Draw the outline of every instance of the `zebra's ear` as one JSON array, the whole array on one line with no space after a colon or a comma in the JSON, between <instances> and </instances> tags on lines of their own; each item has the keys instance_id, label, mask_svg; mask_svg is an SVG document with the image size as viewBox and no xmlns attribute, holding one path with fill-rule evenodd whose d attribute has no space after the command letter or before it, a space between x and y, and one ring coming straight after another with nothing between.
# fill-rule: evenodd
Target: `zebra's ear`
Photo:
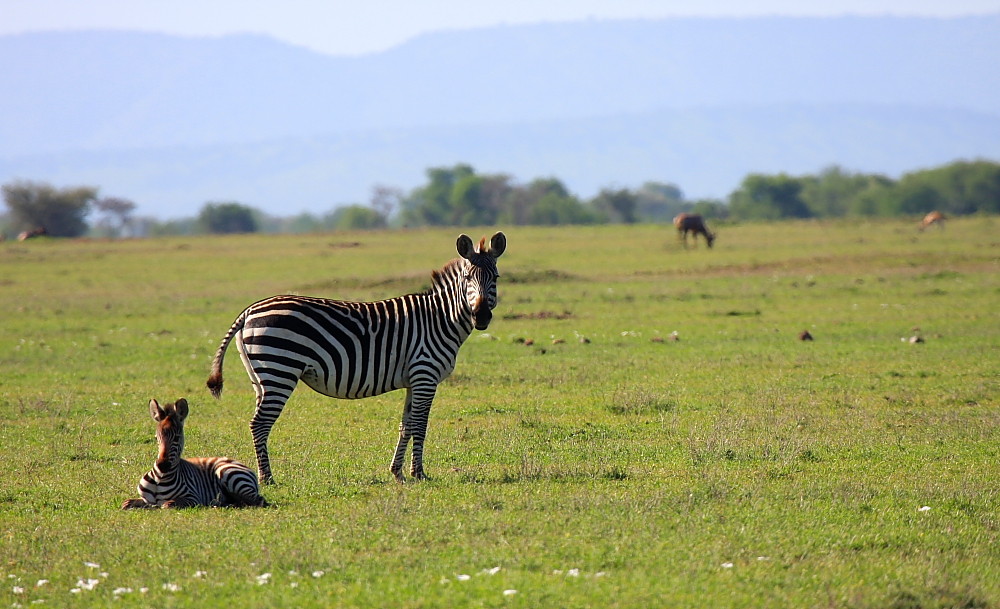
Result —
<instances>
[{"instance_id":1,"label":"zebra's ear","mask_svg":"<svg viewBox=\"0 0 1000 609\"><path fill-rule=\"evenodd\" d=\"M185 398L179 398L174 405L175 411L179 420L182 421L187 417L189 412L189 408L188 403Z\"/></svg>"},{"instance_id":2,"label":"zebra's ear","mask_svg":"<svg viewBox=\"0 0 1000 609\"><path fill-rule=\"evenodd\" d=\"M460 256L467 259L475 253L475 247L471 238L465 234L461 234L457 240L457 250Z\"/></svg>"},{"instance_id":3,"label":"zebra's ear","mask_svg":"<svg viewBox=\"0 0 1000 609\"><path fill-rule=\"evenodd\" d=\"M155 399L151 399L149 403L149 408L150 414L154 421L158 422L165 418L166 414Z\"/></svg>"},{"instance_id":4,"label":"zebra's ear","mask_svg":"<svg viewBox=\"0 0 1000 609\"><path fill-rule=\"evenodd\" d=\"M504 252L506 248L506 238L504 232L498 231L491 237L490 244L490 252L494 258L499 258Z\"/></svg>"}]
</instances>

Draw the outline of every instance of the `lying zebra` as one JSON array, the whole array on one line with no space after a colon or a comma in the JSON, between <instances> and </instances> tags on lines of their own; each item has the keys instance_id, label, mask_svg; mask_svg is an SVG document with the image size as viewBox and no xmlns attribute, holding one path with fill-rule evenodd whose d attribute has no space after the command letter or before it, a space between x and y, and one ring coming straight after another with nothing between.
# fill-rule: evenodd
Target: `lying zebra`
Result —
<instances>
[{"instance_id":1,"label":"lying zebra","mask_svg":"<svg viewBox=\"0 0 1000 609\"><path fill-rule=\"evenodd\" d=\"M161 407L155 399L149 402L150 415L158 423L156 433L159 451L154 467L141 478L137 487L140 498L125 500L121 509L181 508L199 506L226 507L267 506L265 499L260 495L257 475L246 466L238 461L223 457L181 459L184 443L183 423L189 412L188 402L182 398L175 403Z\"/></svg>"}]
</instances>

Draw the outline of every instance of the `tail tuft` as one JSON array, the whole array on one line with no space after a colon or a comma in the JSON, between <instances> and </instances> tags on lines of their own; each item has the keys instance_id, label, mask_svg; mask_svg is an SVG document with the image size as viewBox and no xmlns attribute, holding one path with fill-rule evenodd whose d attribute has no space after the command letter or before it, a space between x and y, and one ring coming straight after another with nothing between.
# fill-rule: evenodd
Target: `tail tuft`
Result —
<instances>
[{"instance_id":1,"label":"tail tuft","mask_svg":"<svg viewBox=\"0 0 1000 609\"><path fill-rule=\"evenodd\" d=\"M219 399L221 398L223 387L223 378L220 370L212 373L208 379L206 384L211 393L214 398Z\"/></svg>"}]
</instances>

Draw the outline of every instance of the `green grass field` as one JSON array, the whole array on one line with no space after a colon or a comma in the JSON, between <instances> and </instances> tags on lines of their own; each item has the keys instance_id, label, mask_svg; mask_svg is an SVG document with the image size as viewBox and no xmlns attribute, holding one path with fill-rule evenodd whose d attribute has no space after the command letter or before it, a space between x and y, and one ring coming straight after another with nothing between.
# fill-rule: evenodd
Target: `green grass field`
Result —
<instances>
[{"instance_id":1,"label":"green grass field","mask_svg":"<svg viewBox=\"0 0 1000 609\"><path fill-rule=\"evenodd\" d=\"M402 407L402 392L359 401L331 400L299 386L269 442L277 485L263 488L272 509L118 510L156 455L147 401L189 398L186 456L228 455L255 464L248 429L254 396L238 357L229 352L223 400L215 402L203 385L218 341L244 305L279 292L371 300L424 289L431 271L455 256L457 229L297 236L192 237L115 242L50 240L0 245L0 606L95 607L803 607L1000 608L1000 218L952 220L944 231L917 232L913 221L783 223L718 227L716 249L682 249L668 227L507 228L508 251L500 260L500 302L488 333L475 332L461 351L456 372L438 389L424 461L432 481L397 485L388 471ZM477 239L493 227L466 231Z\"/></svg>"}]
</instances>

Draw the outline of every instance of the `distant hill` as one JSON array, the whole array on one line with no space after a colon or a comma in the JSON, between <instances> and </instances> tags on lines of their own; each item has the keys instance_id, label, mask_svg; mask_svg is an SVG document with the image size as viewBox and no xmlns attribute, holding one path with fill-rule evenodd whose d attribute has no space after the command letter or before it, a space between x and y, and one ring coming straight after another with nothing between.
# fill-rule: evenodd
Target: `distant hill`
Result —
<instances>
[{"instance_id":1,"label":"distant hill","mask_svg":"<svg viewBox=\"0 0 1000 609\"><path fill-rule=\"evenodd\" d=\"M502 27L426 35L385 52L359 57L330 57L254 35L207 39L124 32L47 33L0 37L0 181L21 178L102 186L102 193L135 199L143 212L163 216L192 213L208 199L236 199L278 213L327 210L339 203L363 201L375 182L410 188L422 182L426 167L465 161L482 171L509 172L522 179L554 174L584 197L606 185L635 186L646 180L673 181L691 196L724 196L750 171L814 172L833 162L854 170L895 173L964 158L1000 158L1000 17L996 16L958 19L888 18L675 19L656 21L606 21Z\"/></svg>"}]
</instances>

